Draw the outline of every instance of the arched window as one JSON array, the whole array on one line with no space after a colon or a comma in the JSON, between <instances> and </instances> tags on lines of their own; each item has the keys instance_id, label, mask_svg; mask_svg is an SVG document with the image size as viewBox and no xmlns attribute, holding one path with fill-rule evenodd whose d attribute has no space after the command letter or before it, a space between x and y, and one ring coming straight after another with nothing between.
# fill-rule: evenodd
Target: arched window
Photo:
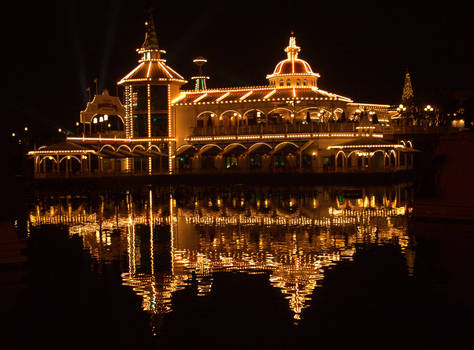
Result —
<instances>
[{"instance_id":1,"label":"arched window","mask_svg":"<svg viewBox=\"0 0 474 350\"><path fill-rule=\"evenodd\" d=\"M299 86L300 86L300 82L299 78L296 82L296 85Z\"/></svg>"},{"instance_id":2,"label":"arched window","mask_svg":"<svg viewBox=\"0 0 474 350\"><path fill-rule=\"evenodd\" d=\"M290 86L291 84L289 78L286 83L287 86Z\"/></svg>"},{"instance_id":3,"label":"arched window","mask_svg":"<svg viewBox=\"0 0 474 350\"><path fill-rule=\"evenodd\" d=\"M284 86L284 81L282 80L280 80L280 86Z\"/></svg>"},{"instance_id":4,"label":"arched window","mask_svg":"<svg viewBox=\"0 0 474 350\"><path fill-rule=\"evenodd\" d=\"M305 79L303 82L303 86L307 86L307 82Z\"/></svg>"}]
</instances>

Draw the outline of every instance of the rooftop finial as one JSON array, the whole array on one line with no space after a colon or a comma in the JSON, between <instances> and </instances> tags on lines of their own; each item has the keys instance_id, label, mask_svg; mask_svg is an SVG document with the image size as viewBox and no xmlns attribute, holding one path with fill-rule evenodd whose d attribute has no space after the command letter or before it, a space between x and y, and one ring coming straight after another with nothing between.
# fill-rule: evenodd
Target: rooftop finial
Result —
<instances>
[{"instance_id":1,"label":"rooftop finial","mask_svg":"<svg viewBox=\"0 0 474 350\"><path fill-rule=\"evenodd\" d=\"M296 39L293 31L291 31L291 35L289 40L289 44L288 47L285 48L285 53L286 51L288 55L288 59L292 60L296 59L300 50L301 50L300 47L296 46Z\"/></svg>"},{"instance_id":2,"label":"rooftop finial","mask_svg":"<svg viewBox=\"0 0 474 350\"><path fill-rule=\"evenodd\" d=\"M145 26L146 30L144 43L142 44L142 48L145 49L159 49L159 48L155 26L153 16L153 8L150 7L148 11L148 20L145 22Z\"/></svg>"},{"instance_id":3,"label":"rooftop finial","mask_svg":"<svg viewBox=\"0 0 474 350\"><path fill-rule=\"evenodd\" d=\"M196 81L195 85L195 89L196 91L205 90L207 89L206 84L206 80L210 78L206 76L204 76L202 69L202 67L207 61L204 57L200 56L193 60L193 62L197 65L198 69L198 76L192 77L192 79Z\"/></svg>"}]
</instances>

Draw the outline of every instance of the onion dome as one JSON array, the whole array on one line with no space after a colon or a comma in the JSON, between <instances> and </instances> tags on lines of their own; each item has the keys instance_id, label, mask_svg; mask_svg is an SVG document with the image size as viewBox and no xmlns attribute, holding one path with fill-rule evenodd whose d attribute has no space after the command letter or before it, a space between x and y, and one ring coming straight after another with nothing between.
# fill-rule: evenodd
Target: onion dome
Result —
<instances>
[{"instance_id":1,"label":"onion dome","mask_svg":"<svg viewBox=\"0 0 474 350\"><path fill-rule=\"evenodd\" d=\"M267 76L270 82L270 85L274 85L276 87L286 87L290 86L293 87L306 86L317 87L317 80L320 76L319 74L313 72L310 65L305 61L298 58L298 54L302 48L296 46L296 40L292 32L289 40L289 44L284 50L287 54L287 59L281 61L277 64L273 73Z\"/></svg>"},{"instance_id":2,"label":"onion dome","mask_svg":"<svg viewBox=\"0 0 474 350\"><path fill-rule=\"evenodd\" d=\"M160 51L154 23L152 16L151 15L149 21L145 23L146 30L145 39L141 47L137 51L141 56L138 66L118 82L119 85L127 85L133 83L162 83L177 82L181 84L181 85L187 82L183 77L166 64L166 60L161 58L161 55L167 53L163 50Z\"/></svg>"}]
</instances>

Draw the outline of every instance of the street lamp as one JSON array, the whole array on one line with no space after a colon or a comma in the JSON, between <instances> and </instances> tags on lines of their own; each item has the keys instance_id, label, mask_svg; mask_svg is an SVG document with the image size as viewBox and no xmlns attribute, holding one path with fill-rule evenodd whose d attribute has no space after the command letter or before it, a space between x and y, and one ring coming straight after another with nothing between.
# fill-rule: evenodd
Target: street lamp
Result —
<instances>
[{"instance_id":1,"label":"street lamp","mask_svg":"<svg viewBox=\"0 0 474 350\"><path fill-rule=\"evenodd\" d=\"M429 125L432 125L431 114L434 110L434 109L431 105L427 105L424 109L424 110L426 114L426 119L429 119Z\"/></svg>"},{"instance_id":2,"label":"street lamp","mask_svg":"<svg viewBox=\"0 0 474 350\"><path fill-rule=\"evenodd\" d=\"M401 104L397 107L397 111L401 113L403 110L403 112L406 111L406 107L402 104Z\"/></svg>"}]
</instances>

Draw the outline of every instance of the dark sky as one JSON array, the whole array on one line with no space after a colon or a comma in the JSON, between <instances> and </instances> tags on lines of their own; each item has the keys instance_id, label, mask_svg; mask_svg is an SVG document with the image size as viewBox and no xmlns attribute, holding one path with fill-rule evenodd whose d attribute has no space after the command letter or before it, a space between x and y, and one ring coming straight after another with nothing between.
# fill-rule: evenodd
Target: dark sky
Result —
<instances>
[{"instance_id":1,"label":"dark sky","mask_svg":"<svg viewBox=\"0 0 474 350\"><path fill-rule=\"evenodd\" d=\"M309 62L315 72L320 73L319 87L363 102L398 103L407 66L411 74L415 94L428 100L437 94L473 88L473 3L466 5L450 2L421 4L415 1L394 5L390 2L373 3L330 1L223 1L219 2L147 1L82 1L35 2L18 2L17 7L4 21L4 53L9 63L5 66L7 78L6 112L10 129L31 121L51 123L52 127L70 127L79 117L79 111L85 107L87 86L94 87L93 79L98 76L100 85L115 93L115 83L136 66L138 57L135 50L143 42L145 13L150 2L155 9L155 19L160 45L166 52L167 63L189 80L196 71L191 59L199 56L207 57L205 73L210 76L209 87L217 87L267 84L265 77L285 55L283 49L287 45L290 31L294 30L298 44L302 49L299 57Z\"/></svg>"}]
</instances>

